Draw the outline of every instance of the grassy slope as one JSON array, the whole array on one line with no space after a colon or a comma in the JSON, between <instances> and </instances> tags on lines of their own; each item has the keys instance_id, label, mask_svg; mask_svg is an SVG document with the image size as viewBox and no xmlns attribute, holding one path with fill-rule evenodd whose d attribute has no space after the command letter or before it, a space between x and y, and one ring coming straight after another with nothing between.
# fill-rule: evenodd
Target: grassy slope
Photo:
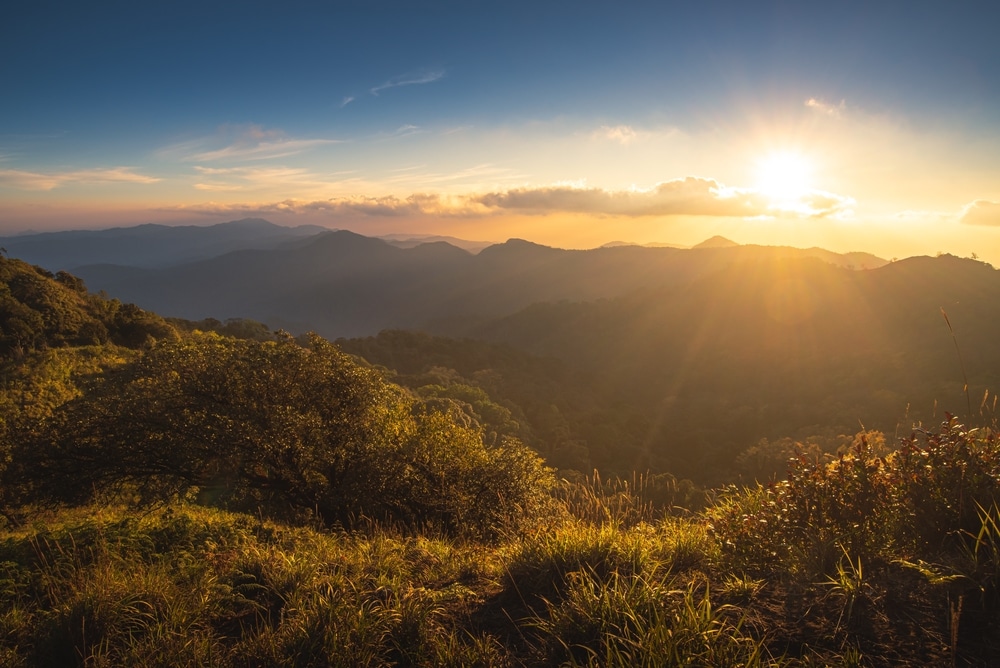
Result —
<instances>
[{"instance_id":1,"label":"grassy slope","mask_svg":"<svg viewBox=\"0 0 1000 668\"><path fill-rule=\"evenodd\" d=\"M662 656L729 657L741 663L756 662L757 643L735 627L731 614L710 608L704 573L714 548L702 525L677 522L621 528L595 526L566 519L551 527L491 547L376 531L367 536L330 534L262 522L252 517L188 506L172 506L141 515L120 509L82 508L39 519L33 528L5 532L0 536L2 660L5 665L546 665L618 652L622 661L639 650L647 657L639 665L663 665ZM605 647L594 640L604 634L622 637Z\"/></svg>"},{"instance_id":2,"label":"grassy slope","mask_svg":"<svg viewBox=\"0 0 1000 668\"><path fill-rule=\"evenodd\" d=\"M640 491L623 484L565 483L555 494L551 513L533 528L490 544L457 541L377 527L350 534L277 524L249 516L176 503L143 513L120 508L88 507L36 515L31 526L0 532L0 658L5 665L125 665L468 666L995 665L1000 543L996 507L982 504L996 486L981 475L996 460L997 440L991 433L969 434L954 426L885 458L858 449L829 466L795 465L786 484L727 492L702 514L677 516L643 503ZM946 499L963 498L973 510L958 508Z\"/></svg>"}]
</instances>

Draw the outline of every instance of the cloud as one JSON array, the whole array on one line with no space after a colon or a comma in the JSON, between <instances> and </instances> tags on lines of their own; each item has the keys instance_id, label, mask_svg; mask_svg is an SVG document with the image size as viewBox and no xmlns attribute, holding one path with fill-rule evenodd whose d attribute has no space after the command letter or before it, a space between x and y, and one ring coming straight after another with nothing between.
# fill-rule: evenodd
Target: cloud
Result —
<instances>
[{"instance_id":1,"label":"cloud","mask_svg":"<svg viewBox=\"0 0 1000 668\"><path fill-rule=\"evenodd\" d=\"M805 106L819 113L835 118L840 118L846 111L846 101L842 99L838 105L833 105L817 98L809 98L804 102Z\"/></svg>"},{"instance_id":2,"label":"cloud","mask_svg":"<svg viewBox=\"0 0 1000 668\"><path fill-rule=\"evenodd\" d=\"M214 215L234 215L279 213L284 214L323 214L342 217L376 217L381 218L411 216L461 217L481 216L491 214L486 208L461 197L448 197L436 194L417 193L405 198L399 198L394 196L374 197L361 196L303 201L290 199L265 203L208 203L175 207L163 210Z\"/></svg>"},{"instance_id":3,"label":"cloud","mask_svg":"<svg viewBox=\"0 0 1000 668\"><path fill-rule=\"evenodd\" d=\"M598 132L599 136L618 142L624 145L631 143L637 139L638 133L632 127L625 125L618 125L616 126L602 126Z\"/></svg>"},{"instance_id":4,"label":"cloud","mask_svg":"<svg viewBox=\"0 0 1000 668\"><path fill-rule=\"evenodd\" d=\"M812 191L790 202L773 203L764 195L752 189L727 187L712 179L697 177L687 177L660 183L650 189L635 189L620 191L568 186L515 189L478 196L475 201L488 207L537 214L556 212L625 216L631 217L684 215L688 216L759 217L789 216L811 218L849 215L852 198L822 191Z\"/></svg>"},{"instance_id":5,"label":"cloud","mask_svg":"<svg viewBox=\"0 0 1000 668\"><path fill-rule=\"evenodd\" d=\"M435 193L416 193L404 198L393 196L357 196L311 200L283 200L279 202L243 204L206 204L182 208L186 211L212 214L321 213L333 216L360 217L400 217L404 216L471 217L497 216L513 212L529 215L544 215L556 213L633 217L682 215L756 218L794 217L800 218L843 217L850 214L851 198L818 191L810 193L791 205L787 203L777 207L761 194L749 189L729 188L711 179L689 177L661 183L648 190L637 189L618 191L563 185L538 188L516 188L480 194L447 196ZM491 173L494 168L488 165L471 168L470 173ZM202 168L205 175L217 175L228 170ZM223 190L214 183L201 184L204 190ZM272 177L255 174L251 177L269 181ZM302 175L289 173L285 178L296 179Z\"/></svg>"},{"instance_id":6,"label":"cloud","mask_svg":"<svg viewBox=\"0 0 1000 668\"><path fill-rule=\"evenodd\" d=\"M345 96L342 101L340 105L339 104L340 108L344 108L345 107L351 103L356 100L355 96Z\"/></svg>"},{"instance_id":7,"label":"cloud","mask_svg":"<svg viewBox=\"0 0 1000 668\"><path fill-rule=\"evenodd\" d=\"M1000 226L1000 202L996 202L984 199L980 199L969 204L964 207L960 216L960 222L966 224L984 226Z\"/></svg>"},{"instance_id":8,"label":"cloud","mask_svg":"<svg viewBox=\"0 0 1000 668\"><path fill-rule=\"evenodd\" d=\"M445 76L445 70L430 70L426 71L406 74L391 78L382 84L371 88L369 92L374 96L378 96L380 92L389 89L402 86L426 84L439 80Z\"/></svg>"},{"instance_id":9,"label":"cloud","mask_svg":"<svg viewBox=\"0 0 1000 668\"><path fill-rule=\"evenodd\" d=\"M540 188L523 188L482 195L475 200L488 207L539 214L558 211L562 212L630 216L706 215L711 216L754 216L766 212L766 205L754 191L727 188L713 179L688 177L661 183L647 190L610 191L598 188L583 188L563 186Z\"/></svg>"},{"instance_id":10,"label":"cloud","mask_svg":"<svg viewBox=\"0 0 1000 668\"><path fill-rule=\"evenodd\" d=\"M48 191L71 183L97 184L116 183L128 183L149 184L157 182L161 179L136 173L131 167L116 167L44 173L19 170L0 170L0 185L7 185L19 189Z\"/></svg>"},{"instance_id":11,"label":"cloud","mask_svg":"<svg viewBox=\"0 0 1000 668\"><path fill-rule=\"evenodd\" d=\"M771 204L769 208L773 210L778 210L786 215L790 214L808 218L820 218L831 217L841 219L853 218L854 212L852 208L855 203L854 198L824 191L812 190L789 202L783 202L777 205Z\"/></svg>"},{"instance_id":12,"label":"cloud","mask_svg":"<svg viewBox=\"0 0 1000 668\"><path fill-rule=\"evenodd\" d=\"M209 191L227 192L234 191L239 191L244 189L242 186L224 183L196 183L193 187L198 190Z\"/></svg>"},{"instance_id":13,"label":"cloud","mask_svg":"<svg viewBox=\"0 0 1000 668\"><path fill-rule=\"evenodd\" d=\"M396 137L408 136L414 134L421 132L420 127L415 125L409 124L404 124L398 128L393 132L391 136Z\"/></svg>"},{"instance_id":14,"label":"cloud","mask_svg":"<svg viewBox=\"0 0 1000 668\"><path fill-rule=\"evenodd\" d=\"M641 143L674 138L682 134L678 128L669 126L654 128L638 128L625 124L603 125L590 133L589 138L600 141L611 141L626 146L636 143Z\"/></svg>"},{"instance_id":15,"label":"cloud","mask_svg":"<svg viewBox=\"0 0 1000 668\"><path fill-rule=\"evenodd\" d=\"M285 157L298 154L319 146L343 143L342 140L321 138L307 139L292 139L280 130L264 128L258 125L239 125L235 126L223 126L216 135L174 144L163 148L156 152L159 157L189 162L209 162L227 160L262 160Z\"/></svg>"},{"instance_id":16,"label":"cloud","mask_svg":"<svg viewBox=\"0 0 1000 668\"><path fill-rule=\"evenodd\" d=\"M498 166L488 162L452 172L426 172L423 165L392 170L395 175L385 178L382 182L390 186L395 184L401 187L418 188L461 187L464 191L475 190L481 191L491 188L496 188L498 183L507 182L523 182L527 175L512 169Z\"/></svg>"},{"instance_id":17,"label":"cloud","mask_svg":"<svg viewBox=\"0 0 1000 668\"><path fill-rule=\"evenodd\" d=\"M319 191L328 188L331 183L348 172L322 175L306 169L280 166L271 166L209 167L200 165L193 168L204 180L194 185L198 190L226 191L280 189L286 191L309 189Z\"/></svg>"}]
</instances>

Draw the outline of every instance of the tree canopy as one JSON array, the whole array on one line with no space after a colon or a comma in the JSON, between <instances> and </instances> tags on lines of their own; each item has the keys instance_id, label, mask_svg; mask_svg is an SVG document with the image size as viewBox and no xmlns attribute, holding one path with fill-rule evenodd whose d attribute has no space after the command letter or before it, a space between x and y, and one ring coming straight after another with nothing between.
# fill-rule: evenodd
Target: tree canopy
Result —
<instances>
[{"instance_id":1,"label":"tree canopy","mask_svg":"<svg viewBox=\"0 0 1000 668\"><path fill-rule=\"evenodd\" d=\"M64 271L53 274L44 269L19 260L0 257L0 360L21 357L32 351L55 347L101 344L109 342L132 348L140 347L152 340L178 338L177 331L161 317L136 306L89 294L82 280Z\"/></svg>"}]
</instances>

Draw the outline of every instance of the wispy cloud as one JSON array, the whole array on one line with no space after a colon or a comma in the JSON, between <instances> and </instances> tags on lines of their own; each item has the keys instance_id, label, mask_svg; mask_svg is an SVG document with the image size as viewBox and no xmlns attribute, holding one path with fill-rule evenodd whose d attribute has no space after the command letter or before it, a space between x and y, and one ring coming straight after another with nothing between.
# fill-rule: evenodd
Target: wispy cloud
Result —
<instances>
[{"instance_id":1,"label":"wispy cloud","mask_svg":"<svg viewBox=\"0 0 1000 668\"><path fill-rule=\"evenodd\" d=\"M115 167L113 168L100 168L55 172L36 172L21 170L0 170L0 185L26 190L36 190L49 191L70 184L77 183L92 184L125 183L150 184L160 181L160 179L137 173L130 167Z\"/></svg>"},{"instance_id":2,"label":"wispy cloud","mask_svg":"<svg viewBox=\"0 0 1000 668\"><path fill-rule=\"evenodd\" d=\"M481 191L494 186L488 184L523 182L527 175L510 168L502 167L488 163L484 163L453 172L422 172L423 166L402 168L398 170L392 170L395 174L383 180L387 185L400 184L411 187L426 188L462 186L465 190L474 189Z\"/></svg>"},{"instance_id":3,"label":"wispy cloud","mask_svg":"<svg viewBox=\"0 0 1000 668\"><path fill-rule=\"evenodd\" d=\"M396 137L412 135L417 133L421 131L419 127L415 125L409 124L405 124L396 129L392 134L392 136Z\"/></svg>"},{"instance_id":4,"label":"wispy cloud","mask_svg":"<svg viewBox=\"0 0 1000 668\"><path fill-rule=\"evenodd\" d=\"M831 104L820 99L816 98L809 98L804 103L805 106L819 113L835 118L841 118L847 109L846 101L842 100L837 104Z\"/></svg>"},{"instance_id":5,"label":"wispy cloud","mask_svg":"<svg viewBox=\"0 0 1000 668\"><path fill-rule=\"evenodd\" d=\"M605 124L589 132L587 136L592 140L603 142L612 142L627 146L675 138L683 134L678 128L669 126L650 127L638 127L626 124L609 125Z\"/></svg>"},{"instance_id":6,"label":"wispy cloud","mask_svg":"<svg viewBox=\"0 0 1000 668\"><path fill-rule=\"evenodd\" d=\"M602 126L599 130L597 134L601 137L626 145L635 141L639 134L631 127L627 125L617 125L615 126Z\"/></svg>"},{"instance_id":7,"label":"wispy cloud","mask_svg":"<svg viewBox=\"0 0 1000 668\"><path fill-rule=\"evenodd\" d=\"M190 162L208 162L230 160L252 161L279 158L299 154L317 147L342 143L342 140L325 138L295 139L287 136L283 131L275 129L265 129L258 125L239 125L237 126L223 126L216 135L196 139L167 146L156 152L159 157Z\"/></svg>"},{"instance_id":8,"label":"wispy cloud","mask_svg":"<svg viewBox=\"0 0 1000 668\"><path fill-rule=\"evenodd\" d=\"M920 210L908 209L894 213L891 217L894 220L902 223L925 222L930 221L942 223L947 222L954 222L956 217L954 211L926 210Z\"/></svg>"},{"instance_id":9,"label":"wispy cloud","mask_svg":"<svg viewBox=\"0 0 1000 668\"><path fill-rule=\"evenodd\" d=\"M195 166L195 171L204 179L193 185L196 189L209 191L274 190L305 192L320 192L327 189L331 183L351 172L339 172L332 174L318 174L307 169L280 166L270 167L263 166L217 167Z\"/></svg>"},{"instance_id":10,"label":"wispy cloud","mask_svg":"<svg viewBox=\"0 0 1000 668\"><path fill-rule=\"evenodd\" d=\"M356 100L355 96L345 96L339 106L341 108L343 108Z\"/></svg>"},{"instance_id":11,"label":"wispy cloud","mask_svg":"<svg viewBox=\"0 0 1000 668\"><path fill-rule=\"evenodd\" d=\"M972 202L964 207L959 218L960 222L968 225L989 226L1000 226L1000 202L996 202L989 200L981 199Z\"/></svg>"},{"instance_id":12,"label":"wispy cloud","mask_svg":"<svg viewBox=\"0 0 1000 668\"><path fill-rule=\"evenodd\" d=\"M382 91L401 86L418 85L431 83L442 79L445 75L445 70L429 70L419 72L406 74L394 77L379 85L368 89L373 96L378 96Z\"/></svg>"}]
</instances>

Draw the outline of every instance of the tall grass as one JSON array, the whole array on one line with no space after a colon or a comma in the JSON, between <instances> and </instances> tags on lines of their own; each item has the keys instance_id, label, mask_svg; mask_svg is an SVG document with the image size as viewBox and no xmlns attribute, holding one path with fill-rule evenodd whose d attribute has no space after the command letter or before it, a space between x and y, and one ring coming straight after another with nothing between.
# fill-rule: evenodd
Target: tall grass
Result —
<instances>
[{"instance_id":1,"label":"tall grass","mask_svg":"<svg viewBox=\"0 0 1000 668\"><path fill-rule=\"evenodd\" d=\"M497 576L495 560L483 557L483 547L416 538L358 537L325 534L261 522L247 516L184 506L162 509L138 518L123 510L81 520L79 513L53 518L45 528L6 535L0 545L0 620L3 631L0 652L8 665L69 666L170 665L439 665L445 655L462 656L460 663L475 664L479 657L496 664L497 645L487 637L466 633L461 622Z\"/></svg>"},{"instance_id":2,"label":"tall grass","mask_svg":"<svg viewBox=\"0 0 1000 668\"><path fill-rule=\"evenodd\" d=\"M785 483L724 491L704 513L677 512L671 503L650 503L649 489L636 482L593 479L554 491L548 518L494 543L409 533L375 524L353 533L289 526L246 515L180 504L139 513L126 508L91 507L32 514L35 523L0 531L0 664L15 666L425 666L938 665L989 664L1000 649L989 638L1000 629L1000 512L998 505L1000 443L991 432L966 430L953 421L938 433L917 433L894 454L876 457L863 443L831 464L800 462Z\"/></svg>"}]
</instances>

